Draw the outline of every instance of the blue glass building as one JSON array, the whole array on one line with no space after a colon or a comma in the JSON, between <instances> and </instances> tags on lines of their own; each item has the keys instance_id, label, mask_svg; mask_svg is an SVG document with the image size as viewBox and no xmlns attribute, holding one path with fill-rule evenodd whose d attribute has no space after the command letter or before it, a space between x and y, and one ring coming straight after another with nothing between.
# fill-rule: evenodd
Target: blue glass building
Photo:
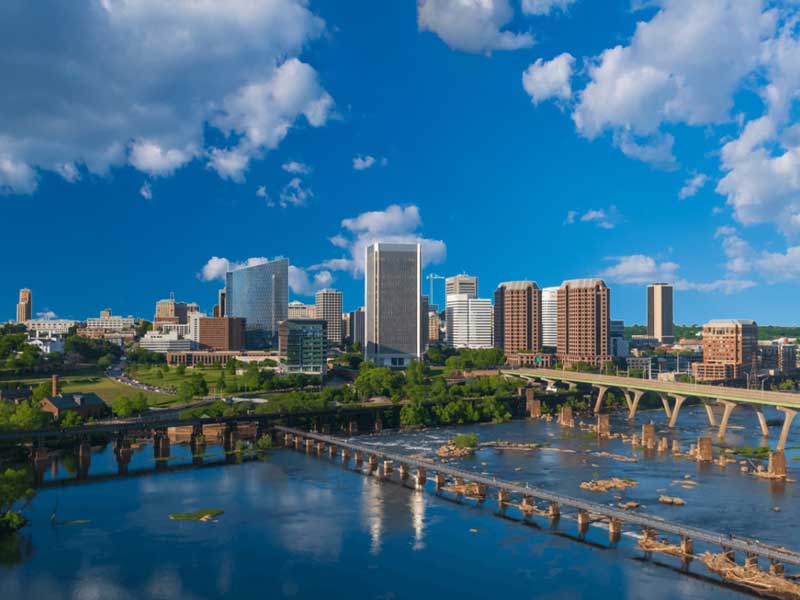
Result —
<instances>
[{"instance_id":1,"label":"blue glass building","mask_svg":"<svg viewBox=\"0 0 800 600\"><path fill-rule=\"evenodd\" d=\"M242 268L228 272L226 278L225 315L232 317L241 317L246 319L246 345L248 349L255 349L271 347L276 345L279 324L288 318L288 259L277 259L266 263Z\"/></svg>"}]
</instances>

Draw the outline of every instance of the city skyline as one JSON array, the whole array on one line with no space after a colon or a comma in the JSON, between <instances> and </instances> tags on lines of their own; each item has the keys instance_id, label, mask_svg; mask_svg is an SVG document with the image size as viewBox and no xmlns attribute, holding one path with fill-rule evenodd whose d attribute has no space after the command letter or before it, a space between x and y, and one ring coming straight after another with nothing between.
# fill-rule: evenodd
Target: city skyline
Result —
<instances>
[{"instance_id":1,"label":"city skyline","mask_svg":"<svg viewBox=\"0 0 800 600\"><path fill-rule=\"evenodd\" d=\"M263 46L258 84L265 95L284 78L305 84L298 105L283 113L269 103L259 115L246 111L237 87L225 76L213 85L186 69L183 97L167 100L176 122L137 122L124 98L118 106L97 105L97 93L82 101L113 122L114 109L130 118L123 132L110 125L93 142L60 139L62 154L48 155L50 136L34 103L12 102L3 113L12 116L0 139L18 140L12 122L30 124L31 145L0 146L0 202L8 222L25 223L33 215L46 215L64 230L86 231L86 240L59 253L31 243L29 227L9 228L6 244L26 250L4 260L0 297L12 298L22 286L35 290L37 312L79 319L109 305L118 313L145 316L153 299L173 292L211 311L223 265L285 255L292 262L292 297L308 300L322 287L341 289L346 311L359 306L363 248L380 237L425 243L425 274L473 273L489 291L503 281L529 279L546 288L571 278L603 278L615 291L614 318L645 324L641 298L648 283L665 280L675 285L675 322L700 323L712 318L752 318L761 323L797 324L792 301L798 290L797 192L772 162L787 149L763 150L794 124L785 76L792 66L781 63L779 49L797 37L786 28L789 12L755 32L750 25L767 19L768 7L760 1L744 0L736 6L665 1L632 9L627 0L611 4L573 2L564 10L524 12L516 1L486 28L447 29L445 23L481 21L479 13L453 19L457 3L441 2L441 13L418 12L413 3L381 8L285 1L298 8L296 36L279 48L283 61ZM700 62L660 53L644 33L670 37L671 26L693 18L704 25L686 55L703 56ZM625 75L650 67L663 75L663 85L635 88L615 112L604 112L598 99ZM22 76L24 50L18 43L3 48L21 97L58 97ZM726 39L735 23L750 34L740 47L705 54L695 47L705 39ZM227 144L264 113L270 139L242 147ZM84 14L79 2L66 13L94 32L101 13ZM522 43L513 50L478 35L493 28ZM239 74L242 47L232 48L234 64L213 63L210 72ZM279 26L258 11L251 24L270 40ZM253 29L226 22L227 39L251 39ZM48 104L40 108L80 127L80 119ZM131 41L123 13L115 36L123 46ZM610 61L615 48L625 63L615 72ZM199 106L218 104L223 115L208 115ZM750 83L758 69L767 73L765 85ZM13 309L3 302L0 319L14 319ZM752 147L740 141L763 126ZM163 15L147 12L141 18L160 24ZM164 85L168 75L155 70L152 81ZM3 22L25 30L15 14ZM435 303L443 305L442 282L438 282ZM734 70L716 61L741 59ZM135 102L143 90L127 88ZM669 86L671 81L685 81L680 91ZM771 81L776 97L765 95ZM180 224L168 233L167 221Z\"/></svg>"}]
</instances>

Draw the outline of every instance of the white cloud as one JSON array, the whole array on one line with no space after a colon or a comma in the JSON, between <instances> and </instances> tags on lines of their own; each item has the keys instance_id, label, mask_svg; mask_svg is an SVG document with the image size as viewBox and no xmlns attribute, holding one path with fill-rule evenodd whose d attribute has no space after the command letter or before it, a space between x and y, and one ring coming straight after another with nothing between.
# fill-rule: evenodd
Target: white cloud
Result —
<instances>
[{"instance_id":1,"label":"white cloud","mask_svg":"<svg viewBox=\"0 0 800 600\"><path fill-rule=\"evenodd\" d=\"M310 66L293 57L286 61L265 79L246 84L224 99L221 112L212 117L212 123L227 135L235 134L242 137L235 147L226 149L211 148L212 156L208 165L222 176L241 181L251 159L260 157L264 150L275 149L285 137L295 121L303 114L311 127L319 127L325 124L332 113L334 100L320 85L317 72Z\"/></svg>"},{"instance_id":2,"label":"white cloud","mask_svg":"<svg viewBox=\"0 0 800 600\"><path fill-rule=\"evenodd\" d=\"M756 259L755 263L759 270L767 280L772 283L791 281L795 282L800 281L800 246L793 246L788 248L785 253L776 253L764 252Z\"/></svg>"},{"instance_id":3,"label":"white cloud","mask_svg":"<svg viewBox=\"0 0 800 600\"><path fill-rule=\"evenodd\" d=\"M139 194L146 200L152 200L153 195L151 186L150 182L146 181L142 184L139 190Z\"/></svg>"},{"instance_id":4,"label":"white cloud","mask_svg":"<svg viewBox=\"0 0 800 600\"><path fill-rule=\"evenodd\" d=\"M525 90L531 97L533 104L552 98L564 100L569 100L572 95L571 81L575 59L570 53L563 53L549 61L545 62L540 58L528 67L522 76L522 83Z\"/></svg>"},{"instance_id":5,"label":"white cloud","mask_svg":"<svg viewBox=\"0 0 800 600\"><path fill-rule=\"evenodd\" d=\"M41 312L37 312L36 315L38 319L44 319L48 320L57 319L58 315L53 311L49 309L44 310L46 311Z\"/></svg>"},{"instance_id":6,"label":"white cloud","mask_svg":"<svg viewBox=\"0 0 800 600\"><path fill-rule=\"evenodd\" d=\"M247 160L275 146L301 117L313 127L322 126L330 116L333 100L321 87L314 69L292 58L324 31L325 23L309 10L307 0L195 0L188 2L106 0L102 2L59 2L52 0L34 3L13 0L0 4L0 72L5 82L0 105L0 190L5 193L31 193L36 190L37 170L55 171L70 180L81 166L94 175L105 175L110 168L128 164L152 176L169 174L196 157L204 156L204 129L209 123L236 137L238 163L220 152L229 148L210 149L211 166L225 176L239 181Z\"/></svg>"},{"instance_id":7,"label":"white cloud","mask_svg":"<svg viewBox=\"0 0 800 600\"><path fill-rule=\"evenodd\" d=\"M81 176L80 172L74 163L68 162L63 164L56 167L56 171L68 182L73 183L80 180Z\"/></svg>"},{"instance_id":8,"label":"white cloud","mask_svg":"<svg viewBox=\"0 0 800 600\"><path fill-rule=\"evenodd\" d=\"M707 174L697 173L688 178L679 192L679 199L686 199L695 196L698 192L698 191L704 187L708 180Z\"/></svg>"},{"instance_id":9,"label":"white cloud","mask_svg":"<svg viewBox=\"0 0 800 600\"><path fill-rule=\"evenodd\" d=\"M191 144L183 149L174 148L164 149L158 143L151 140L137 140L131 144L129 159L131 166L143 172L155 176L165 176L173 174L175 170L185 165L193 159L197 152L196 148Z\"/></svg>"},{"instance_id":10,"label":"white cloud","mask_svg":"<svg viewBox=\"0 0 800 600\"><path fill-rule=\"evenodd\" d=\"M419 231L422 223L418 207L414 205L404 206L392 205L381 211L369 211L352 218L344 219L341 224L343 231L331 238L332 245L347 250L346 256L326 260L311 269L316 270L348 271L356 277L363 273L365 248L374 242L401 243L421 243L422 249L423 265L442 263L446 256L446 245L443 241L423 237Z\"/></svg>"},{"instance_id":11,"label":"white cloud","mask_svg":"<svg viewBox=\"0 0 800 600\"><path fill-rule=\"evenodd\" d=\"M198 278L204 281L208 281L219 280L224 281L227 272L237 270L242 268L264 264L270 260L265 257L251 257L242 262L235 262L223 257L212 256L206 263L198 274Z\"/></svg>"},{"instance_id":12,"label":"white cloud","mask_svg":"<svg viewBox=\"0 0 800 600\"><path fill-rule=\"evenodd\" d=\"M659 133L649 136L636 136L629 131L616 131L613 136L614 143L625 155L660 168L668 170L675 168L676 160L672 151L674 143L673 135Z\"/></svg>"},{"instance_id":13,"label":"white cloud","mask_svg":"<svg viewBox=\"0 0 800 600\"><path fill-rule=\"evenodd\" d=\"M508 0L417 0L417 19L419 31L433 31L452 49L468 52L489 54L495 50L513 50L533 46L534 40L530 33L514 33L503 29L514 18L514 12Z\"/></svg>"},{"instance_id":14,"label":"white cloud","mask_svg":"<svg viewBox=\"0 0 800 600\"><path fill-rule=\"evenodd\" d=\"M297 174L302 175L309 174L312 170L310 166L304 163L296 161L290 161L282 164L282 169L287 172L293 174Z\"/></svg>"},{"instance_id":15,"label":"white cloud","mask_svg":"<svg viewBox=\"0 0 800 600\"><path fill-rule=\"evenodd\" d=\"M268 194L264 185L259 185L256 191L256 196L260 197L261 198L268 199Z\"/></svg>"},{"instance_id":16,"label":"white cloud","mask_svg":"<svg viewBox=\"0 0 800 600\"><path fill-rule=\"evenodd\" d=\"M614 282L626 284L647 284L658 281L670 281L675 278L675 274L679 267L678 263L670 262L657 262L654 258L640 254L615 257L616 264L601 271L599 276Z\"/></svg>"},{"instance_id":17,"label":"white cloud","mask_svg":"<svg viewBox=\"0 0 800 600\"><path fill-rule=\"evenodd\" d=\"M617 263L600 272L599 276L612 282L627 284L643 285L659 281L671 282L677 290L690 290L702 292L721 292L727 294L739 292L754 286L756 282L734 278L725 278L709 282L692 282L677 276L679 265L671 261L660 262L647 255L638 254L634 255L613 257Z\"/></svg>"},{"instance_id":18,"label":"white cloud","mask_svg":"<svg viewBox=\"0 0 800 600\"><path fill-rule=\"evenodd\" d=\"M728 226L724 226L717 229L714 237L721 240L723 251L728 259L726 265L728 272L735 277L749 272L756 273L769 283L788 282L795 282L800 281L800 246L788 246L785 252L756 251L748 242L741 237L735 228Z\"/></svg>"},{"instance_id":19,"label":"white cloud","mask_svg":"<svg viewBox=\"0 0 800 600\"><path fill-rule=\"evenodd\" d=\"M622 221L622 217L615 205L611 205L606 209L589 209L583 213L573 210L568 211L564 224L569 225L579 222L595 224L598 227L604 229L612 229Z\"/></svg>"},{"instance_id":20,"label":"white cloud","mask_svg":"<svg viewBox=\"0 0 800 600\"><path fill-rule=\"evenodd\" d=\"M353 170L365 170L371 168L376 162L375 156L367 155L364 156L360 155L353 158Z\"/></svg>"},{"instance_id":21,"label":"white cloud","mask_svg":"<svg viewBox=\"0 0 800 600\"><path fill-rule=\"evenodd\" d=\"M330 271L326 270L317 271L312 275L302 268L291 265L289 267L289 288L296 294L303 296L311 296L320 290L329 287L333 281L333 277Z\"/></svg>"},{"instance_id":22,"label":"white cloud","mask_svg":"<svg viewBox=\"0 0 800 600\"><path fill-rule=\"evenodd\" d=\"M304 206L310 199L314 197L314 194L310 187L306 186L300 178L296 177L290 180L282 189L280 193L280 205L283 209L289 206Z\"/></svg>"},{"instance_id":23,"label":"white cloud","mask_svg":"<svg viewBox=\"0 0 800 600\"><path fill-rule=\"evenodd\" d=\"M570 5L578 0L522 0L522 10L524 14L539 15L547 15L557 10L566 11Z\"/></svg>"}]
</instances>

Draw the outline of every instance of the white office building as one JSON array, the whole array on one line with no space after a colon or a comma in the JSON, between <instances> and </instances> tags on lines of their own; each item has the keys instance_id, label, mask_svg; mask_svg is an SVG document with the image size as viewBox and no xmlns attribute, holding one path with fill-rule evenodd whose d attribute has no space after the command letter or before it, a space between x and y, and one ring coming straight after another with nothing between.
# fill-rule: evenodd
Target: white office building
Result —
<instances>
[{"instance_id":1,"label":"white office building","mask_svg":"<svg viewBox=\"0 0 800 600\"><path fill-rule=\"evenodd\" d=\"M557 327L558 305L558 286L542 288L542 346L556 348L557 344Z\"/></svg>"},{"instance_id":2,"label":"white office building","mask_svg":"<svg viewBox=\"0 0 800 600\"><path fill-rule=\"evenodd\" d=\"M449 345L455 348L484 349L493 347L494 337L494 309L490 299L473 298L468 294L455 294L446 296L446 311L447 341Z\"/></svg>"},{"instance_id":3,"label":"white office building","mask_svg":"<svg viewBox=\"0 0 800 600\"><path fill-rule=\"evenodd\" d=\"M404 367L414 360L419 360L423 354L421 302L421 244L379 243L368 246L365 251L365 359L381 366Z\"/></svg>"},{"instance_id":4,"label":"white office building","mask_svg":"<svg viewBox=\"0 0 800 600\"><path fill-rule=\"evenodd\" d=\"M197 345L193 340L180 336L177 331L164 332L150 331L144 335L139 344L141 348L154 352L161 353L190 351L196 349Z\"/></svg>"},{"instance_id":5,"label":"white office building","mask_svg":"<svg viewBox=\"0 0 800 600\"><path fill-rule=\"evenodd\" d=\"M116 332L129 330L135 328L135 318L132 316L126 317L104 314L99 317L86 319L86 327L89 331Z\"/></svg>"},{"instance_id":6,"label":"white office building","mask_svg":"<svg viewBox=\"0 0 800 600\"><path fill-rule=\"evenodd\" d=\"M24 321L24 324L28 332L49 334L58 335L66 335L71 328L78 325L78 321L63 319L36 319Z\"/></svg>"}]
</instances>

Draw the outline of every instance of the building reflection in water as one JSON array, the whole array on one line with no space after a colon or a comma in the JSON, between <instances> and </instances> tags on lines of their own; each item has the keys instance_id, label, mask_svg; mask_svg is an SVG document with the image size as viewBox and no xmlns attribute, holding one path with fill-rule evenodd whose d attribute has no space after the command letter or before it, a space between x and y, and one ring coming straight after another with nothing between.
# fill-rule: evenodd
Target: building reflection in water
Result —
<instances>
[{"instance_id":1,"label":"building reflection in water","mask_svg":"<svg viewBox=\"0 0 800 600\"><path fill-rule=\"evenodd\" d=\"M380 554L384 527L383 520L384 504L383 483L371 477L363 477L362 510L361 512L365 527L369 530L371 541L370 551L372 555L376 555Z\"/></svg>"},{"instance_id":2,"label":"building reflection in water","mask_svg":"<svg viewBox=\"0 0 800 600\"><path fill-rule=\"evenodd\" d=\"M414 532L414 539L413 550L420 550L425 548L424 539L425 518L426 500L424 492L416 490L411 493L409 502L411 513Z\"/></svg>"}]
</instances>

